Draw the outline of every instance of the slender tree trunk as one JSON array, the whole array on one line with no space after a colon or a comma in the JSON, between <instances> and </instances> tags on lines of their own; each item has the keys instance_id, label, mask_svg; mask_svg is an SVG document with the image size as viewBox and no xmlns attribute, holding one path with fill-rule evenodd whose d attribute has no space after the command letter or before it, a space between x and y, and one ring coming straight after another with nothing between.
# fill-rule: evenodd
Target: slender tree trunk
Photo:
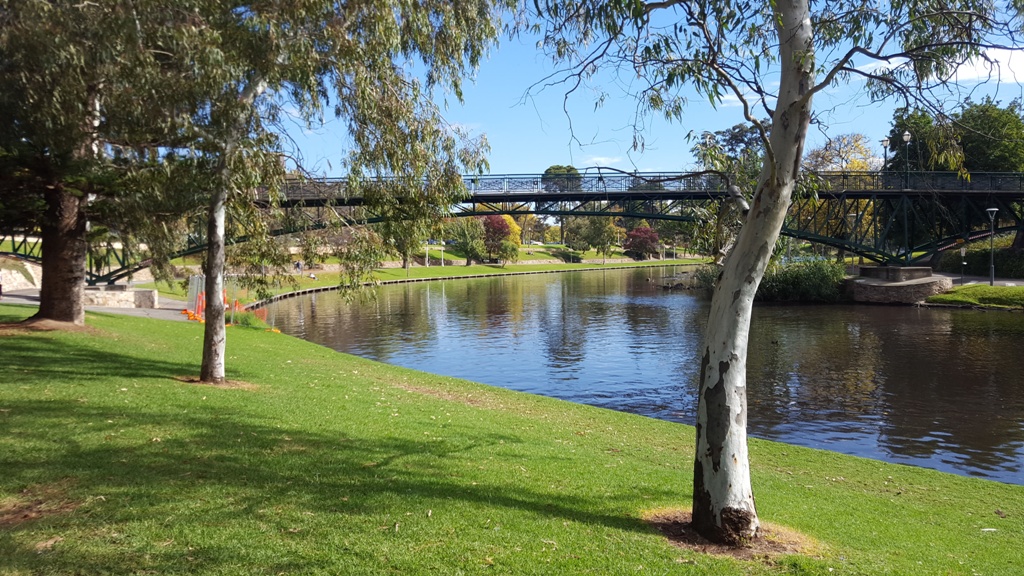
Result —
<instances>
[{"instance_id":1,"label":"slender tree trunk","mask_svg":"<svg viewBox=\"0 0 1024 576\"><path fill-rule=\"evenodd\" d=\"M214 191L209 207L207 236L208 248L204 270L205 276L205 320L203 354L200 377L200 381L212 383L223 383L225 376L225 354L226 342L225 309L222 294L224 286L225 250L225 226L227 191L226 180Z\"/></svg>"},{"instance_id":2,"label":"slender tree trunk","mask_svg":"<svg viewBox=\"0 0 1024 576\"><path fill-rule=\"evenodd\" d=\"M87 254L85 200L84 194L70 192L58 183L43 194L46 204L45 214L41 227L41 236L43 251L39 310L34 318L45 319L84 325L84 288Z\"/></svg>"},{"instance_id":3,"label":"slender tree trunk","mask_svg":"<svg viewBox=\"0 0 1024 576\"><path fill-rule=\"evenodd\" d=\"M233 133L229 132L221 152L220 165L216 175L217 183L211 197L208 214L207 251L204 273L206 294L204 340L200 377L202 382L221 383L225 380L225 354L226 344L225 305L223 299L225 258L225 233L226 206L232 183L232 161L239 141L244 137L249 113L253 113L252 106L255 101L267 88L267 83L258 76L246 86L238 100L243 105L234 120Z\"/></svg>"},{"instance_id":4,"label":"slender tree trunk","mask_svg":"<svg viewBox=\"0 0 1024 576\"><path fill-rule=\"evenodd\" d=\"M808 0L781 0L777 6L781 61L780 88L768 150L751 209L730 253L714 290L702 358L696 432L693 497L693 524L696 530L713 541L735 544L758 536L760 526L751 485L747 440L746 362L750 320L753 298L770 258L790 203L810 119L810 89L813 79L813 50Z\"/></svg>"}]
</instances>

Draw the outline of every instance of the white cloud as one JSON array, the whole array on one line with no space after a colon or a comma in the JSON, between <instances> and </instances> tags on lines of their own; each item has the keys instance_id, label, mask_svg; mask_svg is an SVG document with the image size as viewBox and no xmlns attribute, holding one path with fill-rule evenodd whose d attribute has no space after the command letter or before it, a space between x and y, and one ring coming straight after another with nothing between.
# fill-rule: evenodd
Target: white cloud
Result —
<instances>
[{"instance_id":1,"label":"white cloud","mask_svg":"<svg viewBox=\"0 0 1024 576\"><path fill-rule=\"evenodd\" d=\"M984 57L974 59L959 67L951 79L952 83L965 84L993 81L1000 83L1020 83L1024 76L1024 55L1012 50L1002 49L993 49L987 51ZM857 66L858 70L870 74L884 68L893 69L909 66L909 59L900 58L887 61L870 61L866 64Z\"/></svg>"},{"instance_id":2,"label":"white cloud","mask_svg":"<svg viewBox=\"0 0 1024 576\"><path fill-rule=\"evenodd\" d=\"M986 58L977 58L960 67L953 78L956 83L973 83L993 80L1002 83L1019 83L1021 78L1024 78L1024 55L1012 50L1002 49L993 49L986 52Z\"/></svg>"},{"instance_id":3,"label":"white cloud","mask_svg":"<svg viewBox=\"0 0 1024 576\"><path fill-rule=\"evenodd\" d=\"M622 161L622 157L614 157L592 156L585 160L587 166L612 166Z\"/></svg>"}]
</instances>

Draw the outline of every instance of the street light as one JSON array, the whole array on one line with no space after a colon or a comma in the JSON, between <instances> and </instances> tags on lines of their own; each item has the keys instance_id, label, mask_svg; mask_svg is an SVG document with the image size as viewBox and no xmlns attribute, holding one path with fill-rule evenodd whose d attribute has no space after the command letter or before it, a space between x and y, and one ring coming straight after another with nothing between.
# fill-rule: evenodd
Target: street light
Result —
<instances>
[{"instance_id":1,"label":"street light","mask_svg":"<svg viewBox=\"0 0 1024 576\"><path fill-rule=\"evenodd\" d=\"M994 245L995 219L998 208L993 207L986 210L990 219L990 227L991 225L990 234L990 286L994 286L995 273L994 262Z\"/></svg>"},{"instance_id":2,"label":"street light","mask_svg":"<svg viewBox=\"0 0 1024 576\"><path fill-rule=\"evenodd\" d=\"M909 144L911 140L912 134L908 131L904 131L902 138L905 143L905 150L906 148L905 157L905 188L909 190L909 166L910 162L909 153Z\"/></svg>"},{"instance_id":3,"label":"street light","mask_svg":"<svg viewBox=\"0 0 1024 576\"><path fill-rule=\"evenodd\" d=\"M890 138L886 137L881 140L881 144L883 147L883 159L884 157L883 166L883 172L887 165L887 154L890 143Z\"/></svg>"}]
</instances>

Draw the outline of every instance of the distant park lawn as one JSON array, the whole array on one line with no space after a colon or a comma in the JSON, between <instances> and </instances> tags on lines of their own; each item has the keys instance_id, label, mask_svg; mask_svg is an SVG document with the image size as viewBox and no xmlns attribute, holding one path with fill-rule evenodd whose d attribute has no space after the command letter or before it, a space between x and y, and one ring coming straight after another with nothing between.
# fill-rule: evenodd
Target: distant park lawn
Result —
<instances>
[{"instance_id":1,"label":"distant park lawn","mask_svg":"<svg viewBox=\"0 0 1024 576\"><path fill-rule=\"evenodd\" d=\"M927 303L1000 308L1009 308L1024 309L1024 286L991 286L983 284L973 284L960 287L956 287L950 292L933 296L927 299Z\"/></svg>"},{"instance_id":2,"label":"distant park lawn","mask_svg":"<svg viewBox=\"0 0 1024 576\"><path fill-rule=\"evenodd\" d=\"M806 553L739 561L677 547L643 520L647 516L690 506L693 430L687 426L530 395L371 362L272 332L233 326L228 330L228 387L211 387L187 381L198 372L202 325L88 313L86 329L45 331L0 325L0 574L19 576L43 574L423 574L897 574L1019 574L1024 562L1024 488L764 441L751 440L754 487L762 520L803 535ZM0 304L0 324L27 318L33 308Z\"/></svg>"},{"instance_id":3,"label":"distant park lawn","mask_svg":"<svg viewBox=\"0 0 1024 576\"><path fill-rule=\"evenodd\" d=\"M376 279L382 281L394 281L523 273L551 272L611 268L700 264L703 260L692 258L673 260L656 260L598 263L506 264L475 264L470 266L447 264L443 266L436 263L430 266L415 265L408 270L400 267L382 268L373 273ZM340 282L339 272L329 272L318 269L305 269L303 273L293 275L290 280L273 289L273 293L278 294L301 290L338 286ZM136 283L138 288L154 288L160 291L160 297L183 301L187 296L187 291L182 282L177 281L170 284L163 282ZM239 289L230 296L245 304L256 300L247 291Z\"/></svg>"}]
</instances>

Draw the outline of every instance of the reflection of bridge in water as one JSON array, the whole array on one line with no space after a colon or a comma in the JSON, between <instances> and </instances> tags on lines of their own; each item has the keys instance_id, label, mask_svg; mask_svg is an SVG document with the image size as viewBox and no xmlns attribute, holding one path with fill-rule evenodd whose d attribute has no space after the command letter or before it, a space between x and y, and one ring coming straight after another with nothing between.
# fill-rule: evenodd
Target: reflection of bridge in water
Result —
<instances>
[{"instance_id":1,"label":"reflection of bridge in water","mask_svg":"<svg viewBox=\"0 0 1024 576\"><path fill-rule=\"evenodd\" d=\"M996 233L1019 230L1024 222L1024 173L974 173L966 180L954 172L825 172L804 175L804 188L817 190L814 194L797 194L781 234L841 249L881 264L906 265L924 262L937 253L963 243L989 237L993 225ZM632 173L592 169L575 176L509 175L465 176L466 199L453 207L453 216L473 216L490 214L572 216L611 216L696 222L716 213L727 197L725 181L717 175L685 173ZM348 194L344 180L287 182L279 204L286 209L286 224L276 233L285 234L322 226L339 211L354 221L372 223L382 220L365 207L361 196ZM116 270L111 264L105 273L90 273L90 283L113 282L142 267L141 263L119 261L115 255ZM29 258L38 258L38 244L27 241L28 235L7 233L6 239L14 239L15 252ZM206 241L197 235L182 248L181 255L200 252ZM92 259L109 261L115 251L107 246L105 255L96 254ZM989 219L987 208L999 209L994 224Z\"/></svg>"}]
</instances>

